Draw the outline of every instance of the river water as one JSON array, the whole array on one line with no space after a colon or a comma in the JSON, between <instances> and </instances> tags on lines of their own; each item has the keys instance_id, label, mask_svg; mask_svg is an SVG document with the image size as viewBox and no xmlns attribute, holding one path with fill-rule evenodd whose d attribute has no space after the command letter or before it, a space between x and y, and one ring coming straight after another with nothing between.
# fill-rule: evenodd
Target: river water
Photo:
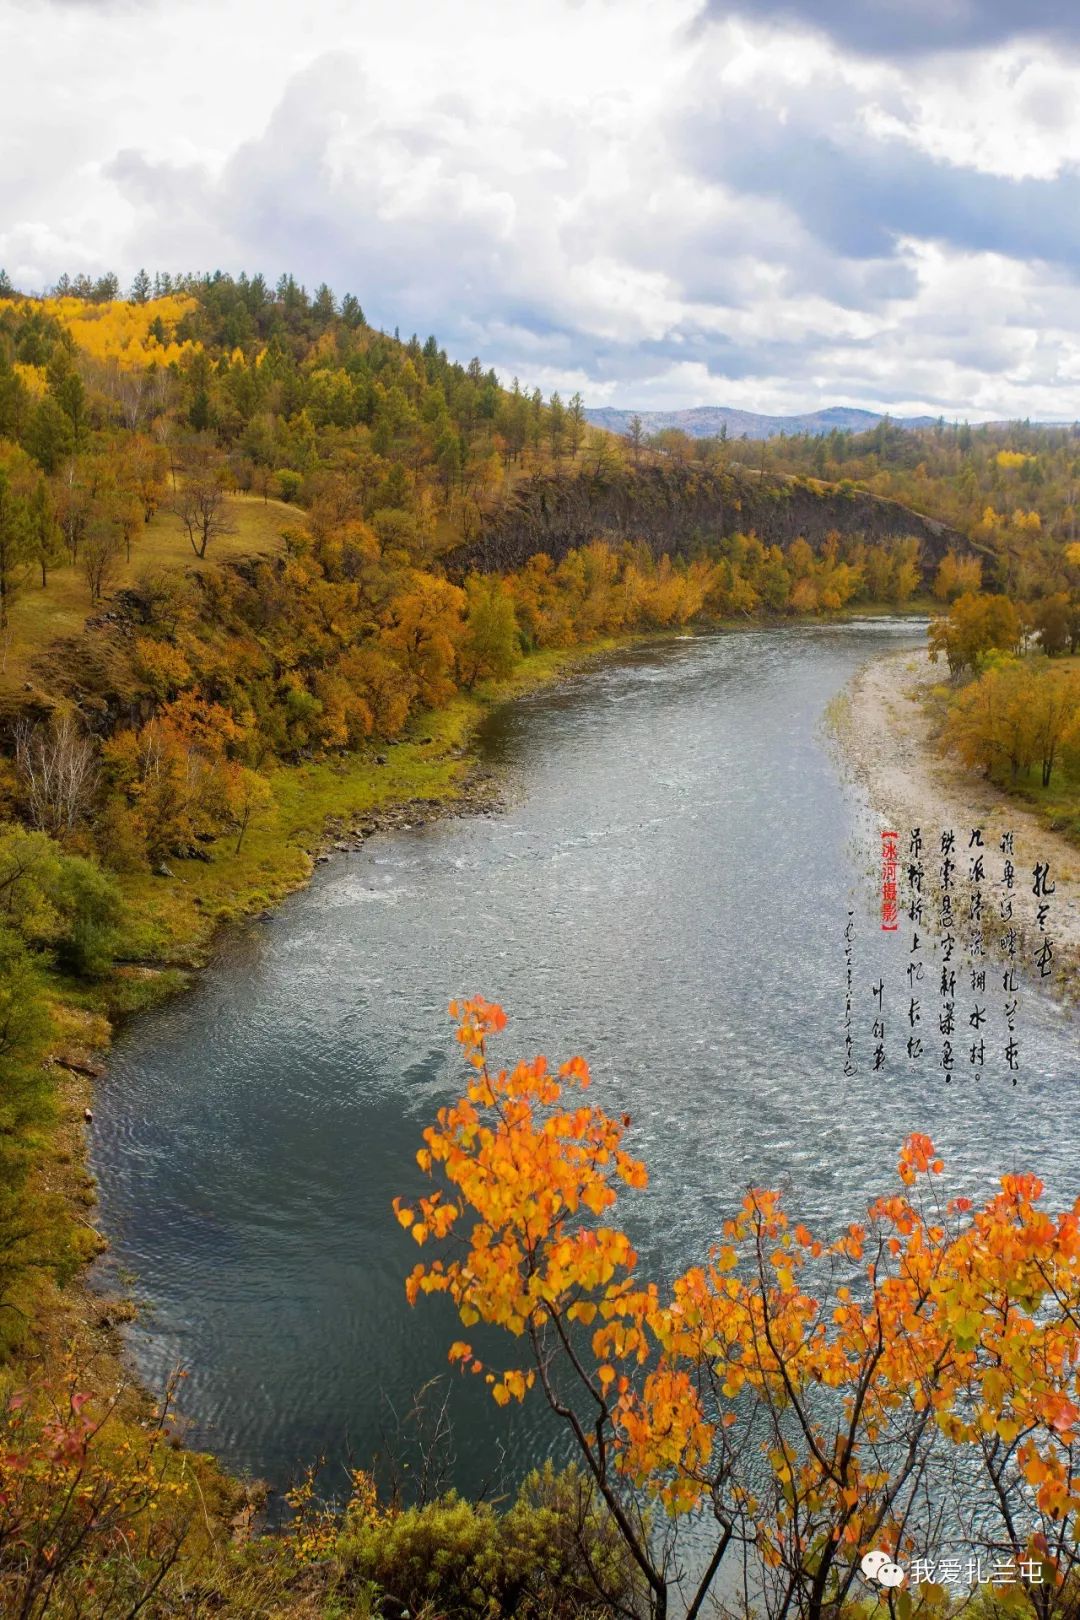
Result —
<instances>
[{"instance_id":1,"label":"river water","mask_svg":"<svg viewBox=\"0 0 1080 1620\"><path fill-rule=\"evenodd\" d=\"M443 1377L453 1419L452 1480L470 1494L508 1480L553 1447L540 1404L500 1413L478 1381L447 1375L445 1352L457 1324L444 1300L407 1307L402 1280L419 1253L391 1216L390 1199L421 1185L413 1157L423 1127L461 1087L446 1001L478 992L508 1009L504 1056L589 1057L597 1104L634 1116L630 1144L650 1165L651 1185L620 1208L647 1268L664 1275L700 1256L750 1183L780 1187L800 1216L827 1233L887 1186L904 1135L928 1130L948 1161L953 1189L984 1196L1005 1169L1037 1168L1058 1200L1079 1193L1075 1027L1044 997L1023 1000L1023 1066L1013 1087L1002 1061L947 1085L932 1059L911 1064L903 1051L905 943L877 927L876 822L841 775L821 727L826 706L867 658L922 638L912 623L880 621L708 635L646 645L491 713L478 742L483 760L500 771L511 802L507 811L373 837L361 852L336 859L273 917L232 937L192 992L136 1022L116 1043L97 1106L92 1155L111 1252L105 1281L129 1288L145 1308L129 1339L142 1378L158 1387L176 1366L188 1370L181 1400L196 1442L280 1488L316 1458L359 1464L406 1446L401 1425L415 1394ZM844 924L853 909L856 1075L843 1078ZM873 1071L871 984L885 979L889 1059Z\"/></svg>"}]
</instances>

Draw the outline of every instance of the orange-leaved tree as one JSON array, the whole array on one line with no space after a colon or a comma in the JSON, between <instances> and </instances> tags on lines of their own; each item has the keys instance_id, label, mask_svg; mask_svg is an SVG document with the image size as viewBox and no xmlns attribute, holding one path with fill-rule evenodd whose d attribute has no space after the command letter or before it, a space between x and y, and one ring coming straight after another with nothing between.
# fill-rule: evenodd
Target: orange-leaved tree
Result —
<instances>
[{"instance_id":1,"label":"orange-leaved tree","mask_svg":"<svg viewBox=\"0 0 1080 1620\"><path fill-rule=\"evenodd\" d=\"M623 1146L628 1125L580 1099L590 1075L580 1056L553 1073L542 1058L497 1070L488 1061L488 1041L506 1025L500 1007L477 999L450 1005L471 1073L463 1097L440 1111L416 1157L436 1188L394 1208L419 1245L439 1244L439 1256L414 1267L407 1294L448 1293L464 1323L500 1326L522 1345L511 1366L490 1366L462 1339L450 1345L450 1360L483 1377L501 1406L536 1389L565 1424L638 1572L641 1609L664 1617L677 1587L690 1620L720 1583L768 1615L819 1617L868 1592L859 1572L861 1554L878 1547L907 1566L900 1614L944 1614L967 1573L992 1585L1002 1611L1061 1614L1078 1600L1080 1295L1080 1204L1055 1218L1040 1210L1041 1184L1032 1176L1007 1175L983 1208L939 1195L940 1162L926 1136L910 1136L899 1159L899 1188L831 1242L788 1220L777 1193L751 1189L707 1256L665 1288L638 1277L635 1247L612 1217L620 1191L647 1186L646 1167ZM679 1545L679 1525L694 1527L689 1553Z\"/></svg>"}]
</instances>

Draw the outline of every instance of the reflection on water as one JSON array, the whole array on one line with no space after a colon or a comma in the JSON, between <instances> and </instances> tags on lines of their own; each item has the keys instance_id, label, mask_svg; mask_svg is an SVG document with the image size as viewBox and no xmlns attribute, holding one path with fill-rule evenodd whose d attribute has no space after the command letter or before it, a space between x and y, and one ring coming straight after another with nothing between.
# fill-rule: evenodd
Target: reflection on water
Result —
<instances>
[{"instance_id":1,"label":"reflection on water","mask_svg":"<svg viewBox=\"0 0 1080 1620\"><path fill-rule=\"evenodd\" d=\"M486 760L507 774L512 810L388 835L320 870L310 888L227 945L215 967L189 995L142 1019L118 1042L96 1114L94 1156L114 1265L135 1273L149 1312L131 1337L142 1375L157 1383L178 1363L190 1369L183 1400L198 1439L233 1464L280 1484L315 1456L366 1461L393 1443L395 1420L422 1384L442 1373L454 1323L444 1300L408 1310L401 1285L417 1251L390 1215L391 1196L417 1187L413 1156L422 1127L458 1085L446 1001L478 992L508 1007L505 1056L585 1053L594 1067L597 1103L634 1116L633 1148L649 1162L652 1184L623 1210L647 1266L667 1273L700 1254L750 1182L783 1187L804 1218L830 1228L887 1185L898 1145L912 1128L932 1132L961 1190L978 1193L1013 1165L1037 1167L1057 1199L1077 1193L1074 1037L1049 1003L1026 1008L1025 1067L1015 1090L998 1075L946 1088L931 1067L842 1076L843 941L847 905L857 906L859 986L901 969L899 940L874 934L873 831L819 734L824 707L866 657L914 638L911 625L880 623L714 635L648 647L492 714L481 739ZM550 1447L550 1429L534 1406L501 1414L475 1381L453 1379L457 1485L471 1493L502 1471L513 1474Z\"/></svg>"}]
</instances>

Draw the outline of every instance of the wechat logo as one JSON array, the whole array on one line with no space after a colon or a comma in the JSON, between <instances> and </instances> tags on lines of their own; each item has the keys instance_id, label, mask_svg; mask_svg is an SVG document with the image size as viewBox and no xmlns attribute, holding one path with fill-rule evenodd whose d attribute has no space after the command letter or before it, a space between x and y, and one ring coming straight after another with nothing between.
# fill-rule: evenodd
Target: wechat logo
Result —
<instances>
[{"instance_id":1,"label":"wechat logo","mask_svg":"<svg viewBox=\"0 0 1080 1620\"><path fill-rule=\"evenodd\" d=\"M896 1588L902 1585L905 1578L905 1570L898 1564L893 1562L890 1554L881 1550L876 1549L868 1552L861 1558L860 1565L861 1573L868 1583L874 1586L889 1588Z\"/></svg>"}]
</instances>

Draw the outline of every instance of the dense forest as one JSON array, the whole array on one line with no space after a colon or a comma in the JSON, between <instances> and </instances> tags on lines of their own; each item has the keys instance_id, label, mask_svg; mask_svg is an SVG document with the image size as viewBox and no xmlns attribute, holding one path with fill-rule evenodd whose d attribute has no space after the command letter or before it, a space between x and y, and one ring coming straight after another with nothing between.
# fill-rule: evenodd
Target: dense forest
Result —
<instances>
[{"instance_id":1,"label":"dense forest","mask_svg":"<svg viewBox=\"0 0 1080 1620\"><path fill-rule=\"evenodd\" d=\"M533 1477L509 1518L457 1503L404 1523L370 1504L362 1477L347 1533L298 1487L296 1533L283 1565L230 1540L211 1580L185 1527L208 1492L222 1514L249 1511L211 1470L173 1458L165 1414L151 1422L135 1399L85 1403L82 1340L66 1311L67 1285L100 1242L84 1213L93 1197L71 1138L72 1074L87 1070L113 1019L173 989L217 919L260 905L307 871L323 817L446 784L473 693L604 638L755 617L832 614L864 604L935 607L932 644L953 677L951 739L967 758L1011 784L1074 794L1080 751L1075 657L1080 639L1080 443L1069 429L939 427L748 444L634 436L625 442L586 426L582 400L502 384L480 361L454 362L436 341L373 330L357 299L283 278L139 275L125 297L114 277L63 277L48 297L22 296L0 274L0 1398L16 1392L0 1486L0 1575L32 1615L65 1569L67 1613L136 1613L146 1587L199 1567L214 1612L243 1586L236 1612L301 1613L308 1564L344 1556L357 1582L402 1580L413 1542L461 1546L512 1593L541 1571L532 1612L584 1613L590 1562L632 1607L635 1576L623 1549L564 1479ZM92 1609L85 1551L95 1532L111 1537L118 1607ZM44 1503L70 1487L69 1517L53 1524ZM578 1512L573 1554L563 1532Z\"/></svg>"}]
</instances>

